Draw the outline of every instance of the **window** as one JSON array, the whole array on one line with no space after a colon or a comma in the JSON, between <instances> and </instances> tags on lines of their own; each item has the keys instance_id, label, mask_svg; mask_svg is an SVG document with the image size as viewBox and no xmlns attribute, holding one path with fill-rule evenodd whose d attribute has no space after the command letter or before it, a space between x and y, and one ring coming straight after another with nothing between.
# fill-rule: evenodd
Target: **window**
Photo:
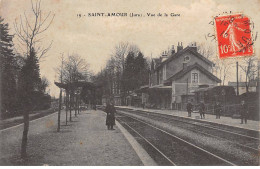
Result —
<instances>
[{"instance_id":1,"label":"window","mask_svg":"<svg viewBox=\"0 0 260 169\"><path fill-rule=\"evenodd\" d=\"M198 83L199 81L199 76L198 72L192 72L191 77L192 75L191 79L191 83Z\"/></svg>"},{"instance_id":2,"label":"window","mask_svg":"<svg viewBox=\"0 0 260 169\"><path fill-rule=\"evenodd\" d=\"M159 71L157 70L156 74L157 80L157 84L159 84Z\"/></svg>"},{"instance_id":3,"label":"window","mask_svg":"<svg viewBox=\"0 0 260 169\"><path fill-rule=\"evenodd\" d=\"M186 68L187 68L187 63L185 61L183 64L183 69Z\"/></svg>"},{"instance_id":4,"label":"window","mask_svg":"<svg viewBox=\"0 0 260 169\"><path fill-rule=\"evenodd\" d=\"M166 63L163 67L163 80L166 80Z\"/></svg>"},{"instance_id":5,"label":"window","mask_svg":"<svg viewBox=\"0 0 260 169\"><path fill-rule=\"evenodd\" d=\"M189 56L185 56L184 58L184 62L187 62L191 59L190 58Z\"/></svg>"},{"instance_id":6,"label":"window","mask_svg":"<svg viewBox=\"0 0 260 169\"><path fill-rule=\"evenodd\" d=\"M160 69L159 72L159 83L157 84L161 84L163 79L163 69Z\"/></svg>"}]
</instances>

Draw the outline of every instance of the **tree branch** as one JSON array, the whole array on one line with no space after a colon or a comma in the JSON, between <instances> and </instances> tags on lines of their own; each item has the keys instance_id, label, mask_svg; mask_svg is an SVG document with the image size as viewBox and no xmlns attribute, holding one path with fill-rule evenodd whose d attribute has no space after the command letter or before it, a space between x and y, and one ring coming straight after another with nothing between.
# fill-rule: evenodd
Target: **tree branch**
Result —
<instances>
[{"instance_id":1,"label":"tree branch","mask_svg":"<svg viewBox=\"0 0 260 169\"><path fill-rule=\"evenodd\" d=\"M53 41L52 41L49 46L42 51L39 57L39 61L43 56L44 58L44 55L48 52L52 45Z\"/></svg>"}]
</instances>

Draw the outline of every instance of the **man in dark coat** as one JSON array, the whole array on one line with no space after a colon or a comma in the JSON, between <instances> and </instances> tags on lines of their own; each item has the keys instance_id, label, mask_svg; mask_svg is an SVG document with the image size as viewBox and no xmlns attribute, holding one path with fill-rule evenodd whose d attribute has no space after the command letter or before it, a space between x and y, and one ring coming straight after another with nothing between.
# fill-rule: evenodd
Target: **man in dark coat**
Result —
<instances>
[{"instance_id":1,"label":"man in dark coat","mask_svg":"<svg viewBox=\"0 0 260 169\"><path fill-rule=\"evenodd\" d=\"M108 130L114 130L113 127L114 124L115 126L115 115L116 111L114 106L112 102L108 103L105 109L106 114L107 112L106 123Z\"/></svg>"},{"instance_id":2,"label":"man in dark coat","mask_svg":"<svg viewBox=\"0 0 260 169\"><path fill-rule=\"evenodd\" d=\"M191 114L193 106L189 101L187 104L187 107L188 117L191 117Z\"/></svg>"},{"instance_id":3,"label":"man in dark coat","mask_svg":"<svg viewBox=\"0 0 260 169\"><path fill-rule=\"evenodd\" d=\"M245 122L245 124L247 124L248 112L248 108L247 103L246 105L244 100L241 101L240 109L241 123L242 125L244 120Z\"/></svg>"},{"instance_id":4,"label":"man in dark coat","mask_svg":"<svg viewBox=\"0 0 260 169\"><path fill-rule=\"evenodd\" d=\"M220 119L220 116L222 112L222 109L220 103L219 104L218 100L214 106L214 112L216 115L216 119Z\"/></svg>"},{"instance_id":5,"label":"man in dark coat","mask_svg":"<svg viewBox=\"0 0 260 169\"><path fill-rule=\"evenodd\" d=\"M201 102L199 106L199 110L201 118L201 119L204 118L205 120L205 106L203 102Z\"/></svg>"}]
</instances>

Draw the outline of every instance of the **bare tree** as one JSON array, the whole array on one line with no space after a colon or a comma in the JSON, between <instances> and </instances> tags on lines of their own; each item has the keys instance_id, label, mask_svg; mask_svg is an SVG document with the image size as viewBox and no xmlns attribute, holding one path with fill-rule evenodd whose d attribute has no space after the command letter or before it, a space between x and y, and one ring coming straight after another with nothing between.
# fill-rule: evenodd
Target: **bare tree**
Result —
<instances>
[{"instance_id":1,"label":"bare tree","mask_svg":"<svg viewBox=\"0 0 260 169\"><path fill-rule=\"evenodd\" d=\"M251 84L252 80L254 80L255 76L257 75L258 67L257 62L257 58L255 57L250 57L248 58L244 58L242 62L239 66L242 70L244 72L245 78L246 92L249 92L249 88Z\"/></svg>"},{"instance_id":2,"label":"bare tree","mask_svg":"<svg viewBox=\"0 0 260 169\"><path fill-rule=\"evenodd\" d=\"M73 55L69 55L67 59L64 61L64 65L62 71L61 70L63 77L63 82L70 85L71 84L80 81L80 80L89 81L91 80L92 73L89 69L89 65L80 55L76 54L71 54ZM79 105L79 99L77 95L75 95L75 93L77 89L75 86L69 86L69 88L67 92L69 99L70 120L71 122L71 112L72 100L75 100L76 98L76 102L73 103L75 108L75 116L77 116L76 110Z\"/></svg>"},{"instance_id":3,"label":"bare tree","mask_svg":"<svg viewBox=\"0 0 260 169\"><path fill-rule=\"evenodd\" d=\"M111 66L112 62L115 68L115 71L118 72L123 73L124 68L125 64L125 59L127 55L130 51L134 53L135 56L137 56L140 51L139 47L137 45L128 43L129 42L120 42L115 46L114 50L111 55L111 60L109 64Z\"/></svg>"},{"instance_id":4,"label":"bare tree","mask_svg":"<svg viewBox=\"0 0 260 169\"><path fill-rule=\"evenodd\" d=\"M226 78L230 77L229 76L229 72L231 67L232 67L233 63L229 60L220 59L216 59L215 62L215 67L213 69L215 70L217 78L218 76L221 81L221 85L223 85L224 87L225 83Z\"/></svg>"},{"instance_id":5,"label":"bare tree","mask_svg":"<svg viewBox=\"0 0 260 169\"><path fill-rule=\"evenodd\" d=\"M215 63L215 64L213 68L213 72L221 81L221 85L225 85L225 82L226 80L229 76L229 72L233 64L232 60L219 59L216 55L216 54L213 48L210 44L200 43L197 48L198 48L198 52L206 58L210 60Z\"/></svg>"},{"instance_id":6,"label":"bare tree","mask_svg":"<svg viewBox=\"0 0 260 169\"><path fill-rule=\"evenodd\" d=\"M45 55L49 50L51 48L52 42L46 47L42 47L41 45L37 45L42 42L43 38L39 36L46 31L49 28L53 21L55 15L50 12L46 16L42 16L41 4L41 0L37 0L35 4L31 1L31 8L33 13L34 19L34 21L30 22L25 12L23 16L21 14L19 21L15 20L14 25L15 30L18 38L17 39L21 45L26 47L26 51L23 53L25 53L27 57L31 52L34 47L37 56L38 56L39 60L45 56ZM22 47L20 48L23 49Z\"/></svg>"},{"instance_id":7,"label":"bare tree","mask_svg":"<svg viewBox=\"0 0 260 169\"><path fill-rule=\"evenodd\" d=\"M215 53L212 46L208 45L205 45L205 43L199 43L197 48L198 52L199 53L208 59L209 59L211 60Z\"/></svg>"},{"instance_id":8,"label":"bare tree","mask_svg":"<svg viewBox=\"0 0 260 169\"><path fill-rule=\"evenodd\" d=\"M114 52L112 53L112 57L114 57L116 62L115 63L118 70L119 71L123 71L124 69L124 64L126 55L127 55L129 44L128 42L120 42L119 44L115 46Z\"/></svg>"},{"instance_id":9,"label":"bare tree","mask_svg":"<svg viewBox=\"0 0 260 169\"><path fill-rule=\"evenodd\" d=\"M70 76L69 77L70 69L68 69L68 68L72 67L67 65L69 61L65 60L64 55L62 52L61 55L59 59L61 64L56 68L54 69L56 72L58 79L59 82L60 80L60 83L70 83ZM72 121L71 110L72 105L71 100L72 100L71 98L73 91L68 88L66 90L65 88L66 100L66 126L67 124L67 116L68 110L69 108L70 116L70 121ZM61 110L62 94L62 90L60 87L59 104L58 119L58 123L57 132L61 131L60 130L60 118ZM64 77L66 73L66 80L64 80ZM65 65L66 63L66 67Z\"/></svg>"},{"instance_id":10,"label":"bare tree","mask_svg":"<svg viewBox=\"0 0 260 169\"><path fill-rule=\"evenodd\" d=\"M120 42L115 46L114 51L112 54L111 58L108 62L106 70L107 69L108 69L111 75L111 71L113 71L114 76L111 80L110 78L112 85L113 83L116 87L115 91L116 90L124 91L124 87L122 83L122 76L125 69L125 59L129 52L133 52L135 56L136 57L140 51L139 47L138 46L134 44L130 44L129 42ZM113 88L113 85L110 87Z\"/></svg>"},{"instance_id":11,"label":"bare tree","mask_svg":"<svg viewBox=\"0 0 260 169\"><path fill-rule=\"evenodd\" d=\"M60 130L60 118L61 112L62 96L62 88L60 88L59 101L58 117L58 123L57 132L61 131ZM63 53L60 58L61 62L61 64L59 68L58 67L59 75L60 82L62 85L63 81L63 72L64 58Z\"/></svg>"},{"instance_id":12,"label":"bare tree","mask_svg":"<svg viewBox=\"0 0 260 169\"><path fill-rule=\"evenodd\" d=\"M18 40L21 46L20 47L23 51L27 58L31 55L33 54L37 55L37 56L39 60L45 56L45 55L49 50L51 48L52 42L46 47L42 47L40 44L43 38L39 36L46 31L50 26L53 20L55 15L50 12L46 15L48 16L43 16L41 8L41 1L37 0L35 4L31 1L31 11L33 14L33 21L29 21L30 17L29 19L24 11L24 14L20 16L19 20L15 20L14 25L14 26L16 33L17 40ZM24 158L26 157L27 137L29 129L29 112L25 112L27 113L24 113L24 128L22 140L21 151L21 157ZM25 47L25 52L24 50Z\"/></svg>"},{"instance_id":13,"label":"bare tree","mask_svg":"<svg viewBox=\"0 0 260 169\"><path fill-rule=\"evenodd\" d=\"M89 69L89 65L80 55L76 54L71 54L73 55L69 55L67 59L64 62L63 76L65 84L66 83L71 83L76 82L79 80L83 80L88 81L92 78L90 76L92 75L91 71Z\"/></svg>"}]
</instances>

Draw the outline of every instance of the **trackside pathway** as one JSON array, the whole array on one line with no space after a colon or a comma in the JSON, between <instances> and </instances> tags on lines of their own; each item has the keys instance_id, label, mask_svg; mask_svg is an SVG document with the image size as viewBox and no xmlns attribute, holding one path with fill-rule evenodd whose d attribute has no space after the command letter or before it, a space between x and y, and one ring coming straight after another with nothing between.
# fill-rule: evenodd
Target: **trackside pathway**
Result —
<instances>
[{"instance_id":1,"label":"trackside pathway","mask_svg":"<svg viewBox=\"0 0 260 169\"><path fill-rule=\"evenodd\" d=\"M167 110L149 109L145 109L136 107L128 106L116 106L119 108L126 108L134 110L140 110L144 111L153 112L157 113L170 115L183 117L186 118L190 118L195 119L201 121L205 121L215 123L222 125L226 125L234 127L240 128L257 131L260 131L260 125L259 121L248 120L247 123L248 124L240 124L241 120L239 119L233 119L230 117L223 117L223 115L220 119L216 119L216 116L214 115L209 114L205 114L205 119L200 119L199 116L200 116L199 113L192 113L192 117L187 117L188 115L189 114L185 111L171 110Z\"/></svg>"}]
</instances>

